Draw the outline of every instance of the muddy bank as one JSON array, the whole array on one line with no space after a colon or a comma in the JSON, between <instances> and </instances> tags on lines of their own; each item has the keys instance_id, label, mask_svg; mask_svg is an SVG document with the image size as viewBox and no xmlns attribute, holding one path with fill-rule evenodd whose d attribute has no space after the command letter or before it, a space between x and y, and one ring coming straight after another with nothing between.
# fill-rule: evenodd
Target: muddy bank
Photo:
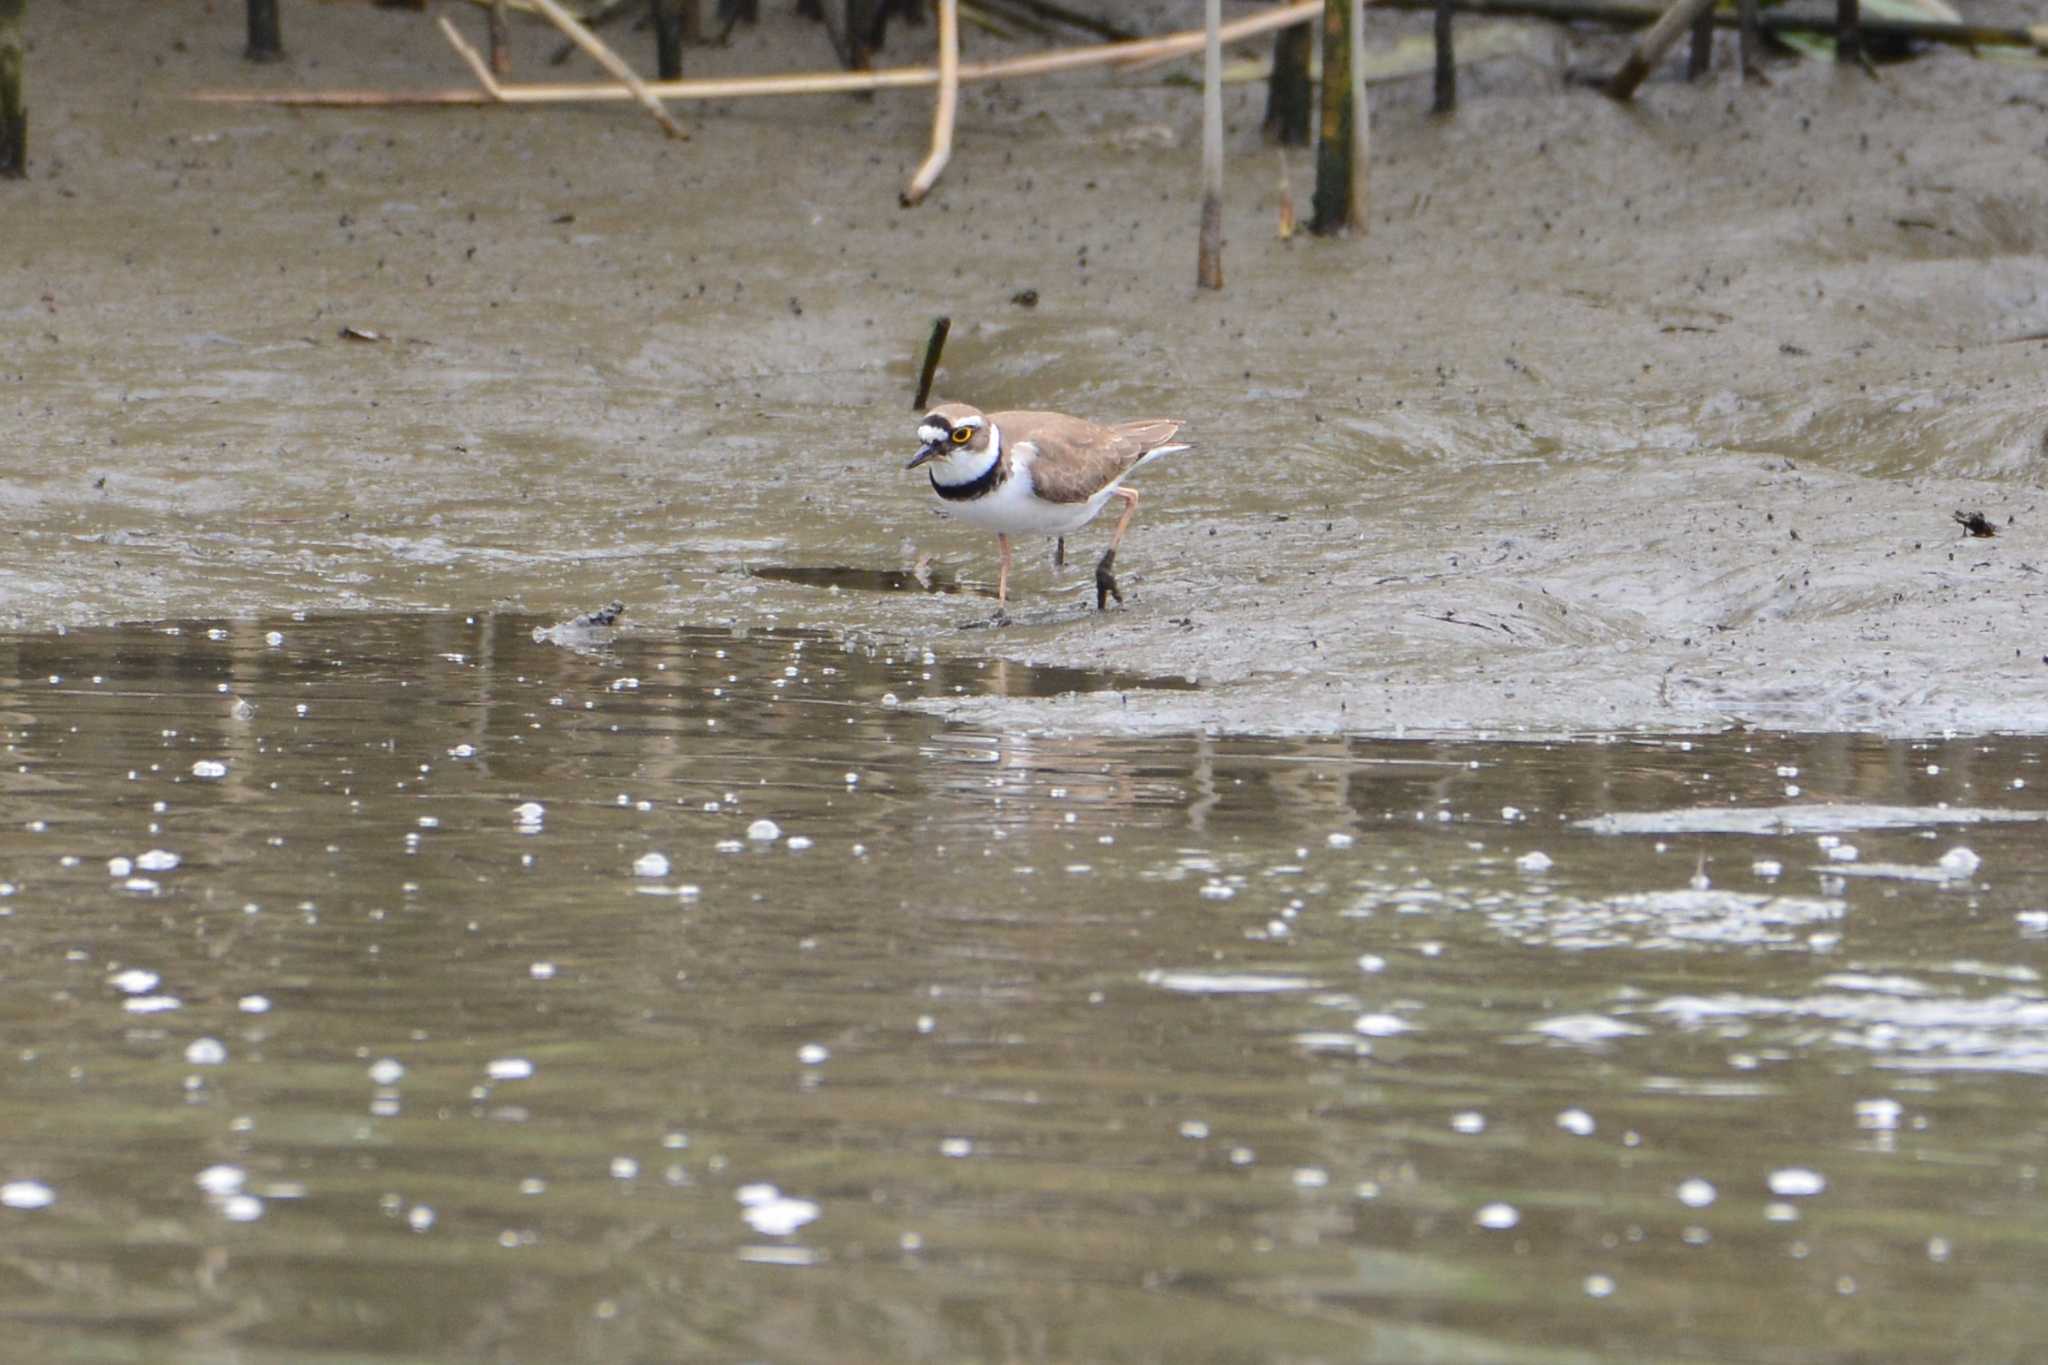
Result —
<instances>
[{"instance_id":1,"label":"muddy bank","mask_svg":"<svg viewBox=\"0 0 2048 1365\"><path fill-rule=\"evenodd\" d=\"M1193 291L1197 98L1183 87L1091 76L970 91L953 164L930 204L906 213L893 200L925 142L923 97L720 105L690 112L691 142L668 143L635 111L288 112L184 103L200 85L449 85L460 73L420 17L322 7L290 12L286 64L246 69L234 20L76 3L31 12L32 178L0 192L0 405L8 430L0 618L17 627L299 609L511 606L564 615L618 596L639 632L720 623L826 626L970 652L1199 677L1200 693L952 703L956 714L1028 727L1397 732L1747 725L1916 731L2048 728L2042 493L2048 324L2048 157L2042 72L1940 52L1872 79L1815 65L1774 65L1769 88L1658 79L1628 108L1566 85L1566 70L1613 61L1614 40L1537 28L1518 56L1468 69L1456 118L1431 119L1426 78L1376 87L1373 229L1361 242L1276 241L1276 157L1259 135L1260 90L1233 89L1225 294ZM989 605L968 595L832 590L743 572L746 565L899 571L932 554L942 575L992 583L993 542L938 518L907 457L916 350L934 313L957 319L940 393L984 404L1187 418L1197 448L1145 471L1142 508L1123 555L1126 612L1085 612L1086 571L1107 527L1084 532L1064 576L1025 544L1010 629L961 631ZM778 13L727 52L690 54L696 73L823 64L824 38ZM541 72L550 38L521 30L518 67ZM1950 516L1981 509L2000 534L1966 539Z\"/></svg>"}]
</instances>

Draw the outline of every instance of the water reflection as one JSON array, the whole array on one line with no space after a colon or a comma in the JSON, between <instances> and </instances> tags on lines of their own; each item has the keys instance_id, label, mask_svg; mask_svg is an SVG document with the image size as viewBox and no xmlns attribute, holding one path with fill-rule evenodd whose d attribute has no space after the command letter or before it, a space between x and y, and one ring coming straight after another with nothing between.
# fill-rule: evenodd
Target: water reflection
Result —
<instances>
[{"instance_id":1,"label":"water reflection","mask_svg":"<svg viewBox=\"0 0 2048 1365\"><path fill-rule=\"evenodd\" d=\"M2034 827L1959 817L2042 813L2036 741L1610 737L1563 745L1057 738L946 728L918 705L940 694L1117 688L1143 706L1149 680L980 662L803 634L627 633L588 653L535 641L531 619L460 615L182 624L0 640L0 735L8 746L0 845L0 1010L10 1044L0 1191L16 1330L31 1358L153 1353L176 1359L1362 1359L1947 1358L1961 1338L1986 1358L2024 1358L2039 1339L2038 1079L2048 1055L2048 860Z\"/></svg>"}]
</instances>

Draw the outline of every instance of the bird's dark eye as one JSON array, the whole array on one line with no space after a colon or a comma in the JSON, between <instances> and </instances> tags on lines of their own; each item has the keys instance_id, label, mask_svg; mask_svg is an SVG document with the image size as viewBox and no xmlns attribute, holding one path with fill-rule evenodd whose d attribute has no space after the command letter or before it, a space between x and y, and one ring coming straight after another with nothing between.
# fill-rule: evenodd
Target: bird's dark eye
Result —
<instances>
[{"instance_id":1,"label":"bird's dark eye","mask_svg":"<svg viewBox=\"0 0 2048 1365\"><path fill-rule=\"evenodd\" d=\"M955 444L963 445L972 439L973 429L963 426L952 429L950 441Z\"/></svg>"}]
</instances>

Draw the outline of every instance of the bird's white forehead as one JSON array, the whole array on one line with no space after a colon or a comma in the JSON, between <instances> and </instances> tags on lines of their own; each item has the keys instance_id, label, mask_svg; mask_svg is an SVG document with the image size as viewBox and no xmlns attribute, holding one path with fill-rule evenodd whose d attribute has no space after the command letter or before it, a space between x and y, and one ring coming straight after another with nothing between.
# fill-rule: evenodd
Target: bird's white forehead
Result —
<instances>
[{"instance_id":1,"label":"bird's white forehead","mask_svg":"<svg viewBox=\"0 0 2048 1365\"><path fill-rule=\"evenodd\" d=\"M945 439L947 432L945 428L933 423L925 423L918 426L917 433L919 440L927 443Z\"/></svg>"}]
</instances>

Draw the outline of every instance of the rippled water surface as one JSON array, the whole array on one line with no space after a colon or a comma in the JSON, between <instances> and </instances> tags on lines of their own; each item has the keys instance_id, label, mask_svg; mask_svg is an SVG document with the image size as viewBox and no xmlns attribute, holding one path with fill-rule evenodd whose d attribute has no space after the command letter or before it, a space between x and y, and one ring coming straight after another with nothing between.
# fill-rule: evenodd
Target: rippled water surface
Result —
<instances>
[{"instance_id":1,"label":"rippled water surface","mask_svg":"<svg viewBox=\"0 0 2048 1365\"><path fill-rule=\"evenodd\" d=\"M0 640L5 823L0 830L0 1002L8 1043L0 1102L0 1295L19 1360L2031 1361L2048 1349L2042 1084L2048 1075L2048 863L2041 741L1892 742L1754 734L1550 744L1048 739L947 728L917 704L936 693L1110 688L1145 706L1144 680L926 658L798 634L632 634L582 650L534 640L534 619L456 615L181 624Z\"/></svg>"}]
</instances>

